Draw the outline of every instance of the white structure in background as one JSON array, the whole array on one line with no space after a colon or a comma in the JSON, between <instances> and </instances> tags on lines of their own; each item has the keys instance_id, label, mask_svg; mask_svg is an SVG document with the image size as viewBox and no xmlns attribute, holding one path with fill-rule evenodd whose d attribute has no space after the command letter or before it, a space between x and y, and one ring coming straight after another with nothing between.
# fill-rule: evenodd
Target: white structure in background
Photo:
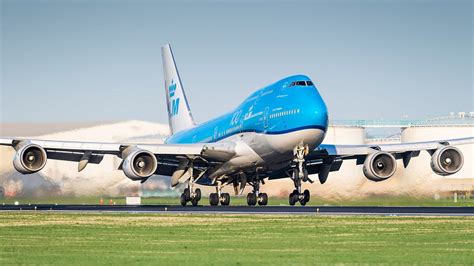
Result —
<instances>
[{"instance_id":1,"label":"white structure in background","mask_svg":"<svg viewBox=\"0 0 474 266\"><path fill-rule=\"evenodd\" d=\"M356 145L365 143L365 130L363 127L355 125L331 125L328 129L325 138L323 142L325 144L352 144Z\"/></svg>"},{"instance_id":2,"label":"white structure in background","mask_svg":"<svg viewBox=\"0 0 474 266\"><path fill-rule=\"evenodd\" d=\"M126 205L141 205L141 197L126 197Z\"/></svg>"}]
</instances>

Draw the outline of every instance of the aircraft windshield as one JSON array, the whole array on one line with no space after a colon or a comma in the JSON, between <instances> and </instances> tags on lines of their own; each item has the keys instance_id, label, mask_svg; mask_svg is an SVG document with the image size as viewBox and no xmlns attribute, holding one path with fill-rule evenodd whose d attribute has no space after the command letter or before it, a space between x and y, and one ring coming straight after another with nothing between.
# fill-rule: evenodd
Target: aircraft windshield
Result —
<instances>
[{"instance_id":1,"label":"aircraft windshield","mask_svg":"<svg viewBox=\"0 0 474 266\"><path fill-rule=\"evenodd\" d=\"M292 82L289 86L289 87L298 86L312 86L314 85L312 81L294 81L296 82Z\"/></svg>"}]
</instances>

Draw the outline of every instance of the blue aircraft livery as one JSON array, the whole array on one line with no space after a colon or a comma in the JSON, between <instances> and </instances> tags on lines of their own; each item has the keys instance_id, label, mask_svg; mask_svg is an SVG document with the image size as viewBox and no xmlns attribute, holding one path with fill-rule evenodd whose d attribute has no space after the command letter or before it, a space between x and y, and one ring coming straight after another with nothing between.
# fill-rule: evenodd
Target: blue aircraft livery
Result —
<instances>
[{"instance_id":1,"label":"blue aircraft livery","mask_svg":"<svg viewBox=\"0 0 474 266\"><path fill-rule=\"evenodd\" d=\"M174 79L173 81L172 79L171 84L169 87L169 93L170 97L173 97L175 93L176 89L176 84L174 83Z\"/></svg>"},{"instance_id":2,"label":"blue aircraft livery","mask_svg":"<svg viewBox=\"0 0 474 266\"><path fill-rule=\"evenodd\" d=\"M230 137L233 135L246 132L250 132L273 135L294 132L306 129L317 129L323 132L327 132L328 120L328 115L326 106L317 89L313 83L307 76L301 75L296 75L281 80L275 83L257 91L251 95L241 104L234 110L224 115L210 121L197 126L191 130L181 131L176 133L167 139L165 143L183 143L216 142ZM303 102L309 102L312 104L300 104Z\"/></svg>"},{"instance_id":3,"label":"blue aircraft livery","mask_svg":"<svg viewBox=\"0 0 474 266\"><path fill-rule=\"evenodd\" d=\"M105 155L113 155L122 159L119 169L131 180L145 182L153 175L169 176L172 188L181 184L180 204L184 206L190 202L194 207L200 203L202 192L198 185L214 187L208 197L210 205L230 205L230 194L222 190L227 185L232 185L236 196L247 192L247 205L268 205L268 195L260 190L260 186L273 179L290 178L292 185L288 197L288 205L305 204L310 201L310 187L302 190L302 184L306 182L313 183L313 176L319 179L319 184L324 184L330 172L338 171L345 160L355 160L357 165L361 165L362 171L366 178L376 182L383 181L393 176L398 165L397 160L403 160L403 167L409 167L410 160L424 150L431 155L430 166L434 173L444 176L455 174L460 171L464 163L464 157L459 146L474 143L474 137L409 143L377 145L344 145L322 144L328 129L328 111L324 101L312 80L307 75L295 75L284 78L254 92L232 110L216 118L198 125L194 121L170 45L162 46L163 67L169 124L171 134L163 144L131 143L113 143L41 140L18 138L0 138L0 144L15 148L13 167L22 174L31 174L42 170L49 159L78 162L78 171L82 171L89 163L99 164Z\"/></svg>"},{"instance_id":4,"label":"blue aircraft livery","mask_svg":"<svg viewBox=\"0 0 474 266\"><path fill-rule=\"evenodd\" d=\"M178 114L179 110L179 105L180 99L179 97L175 98L174 99L176 88L176 83L173 82L173 79L172 82L170 86L169 87L169 95L171 103L170 104L170 111L169 109L170 116L174 116Z\"/></svg>"}]
</instances>

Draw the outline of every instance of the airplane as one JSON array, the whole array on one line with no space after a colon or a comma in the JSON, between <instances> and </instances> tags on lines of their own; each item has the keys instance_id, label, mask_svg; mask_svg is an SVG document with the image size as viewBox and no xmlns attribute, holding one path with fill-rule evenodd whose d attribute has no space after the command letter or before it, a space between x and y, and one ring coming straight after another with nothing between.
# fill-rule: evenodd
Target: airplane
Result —
<instances>
[{"instance_id":1,"label":"airplane","mask_svg":"<svg viewBox=\"0 0 474 266\"><path fill-rule=\"evenodd\" d=\"M83 142L75 141L58 141L14 138L0 138L0 145L12 146L16 151L13 160L14 169L23 174L31 174L43 169L48 159L78 162L78 171L82 171L89 163L99 164L105 155L113 155L123 159L119 167L129 179L143 183L153 175L170 176L172 188L183 183L186 187L180 197L180 203L184 206L189 202L194 206L198 205L201 198L201 191L196 185L214 186L217 192L209 194L209 203L213 206L230 204L230 194L222 192L224 186L233 185L235 194L242 195L246 186L251 186L252 191L247 194L247 205L268 205L268 194L259 191L265 180L289 178L293 181L294 189L288 196L289 205L306 205L310 199L310 190L302 190L302 182L313 182L311 175L317 175L320 183L324 185L330 172L338 171L345 160L354 160L362 167L365 177L376 182L386 180L394 175L397 167L397 160L402 160L404 167L408 167L410 160L422 151L431 153L430 165L433 171L440 175L450 175L459 171L464 163L463 153L454 145L474 143L474 137L458 139L383 145L340 145L322 144L328 128L328 111L324 101L312 80L304 75L289 76L254 92L232 111L202 124L197 125L194 121L175 61L171 46L168 44L162 47L162 53L169 126L172 134L161 144Z\"/></svg>"}]
</instances>

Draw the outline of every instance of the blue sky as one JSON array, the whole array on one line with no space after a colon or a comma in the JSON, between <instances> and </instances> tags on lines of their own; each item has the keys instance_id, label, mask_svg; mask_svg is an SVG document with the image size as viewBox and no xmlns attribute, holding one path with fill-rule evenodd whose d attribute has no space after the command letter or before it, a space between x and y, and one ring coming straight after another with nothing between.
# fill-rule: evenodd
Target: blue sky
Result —
<instances>
[{"instance_id":1,"label":"blue sky","mask_svg":"<svg viewBox=\"0 0 474 266\"><path fill-rule=\"evenodd\" d=\"M23 1L1 0L1 60L0 122L69 122L125 120L133 119L167 122L160 45L171 43L194 116L199 123L231 109L253 91L288 75L305 74L313 79L327 103L332 119L399 119L403 114L411 118L423 118L461 111L474 111L473 82L473 1L211 1L196 2L192 1Z\"/></svg>"}]
</instances>

